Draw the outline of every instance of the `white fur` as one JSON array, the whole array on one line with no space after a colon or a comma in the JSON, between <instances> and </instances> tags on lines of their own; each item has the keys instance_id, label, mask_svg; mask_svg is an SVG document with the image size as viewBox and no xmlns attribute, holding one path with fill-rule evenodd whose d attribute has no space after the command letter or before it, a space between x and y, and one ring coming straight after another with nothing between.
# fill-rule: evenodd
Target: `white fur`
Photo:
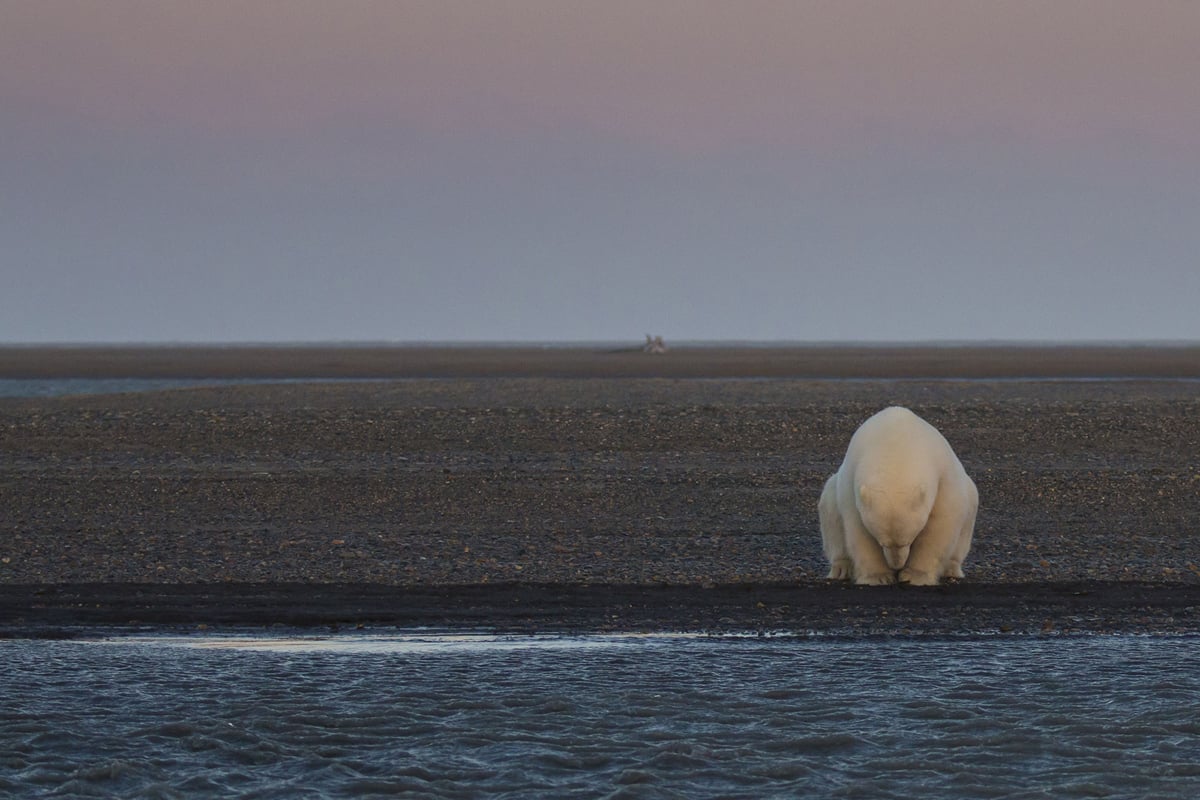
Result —
<instances>
[{"instance_id":1,"label":"white fur","mask_svg":"<svg viewBox=\"0 0 1200 800\"><path fill-rule=\"evenodd\" d=\"M826 482L818 507L824 552L832 565L828 577L873 585L901 582L916 585L936 585L943 577L962 578L962 564L970 548L978 505L977 488L940 432L908 409L890 406L866 420L852 436L842 466Z\"/></svg>"}]
</instances>

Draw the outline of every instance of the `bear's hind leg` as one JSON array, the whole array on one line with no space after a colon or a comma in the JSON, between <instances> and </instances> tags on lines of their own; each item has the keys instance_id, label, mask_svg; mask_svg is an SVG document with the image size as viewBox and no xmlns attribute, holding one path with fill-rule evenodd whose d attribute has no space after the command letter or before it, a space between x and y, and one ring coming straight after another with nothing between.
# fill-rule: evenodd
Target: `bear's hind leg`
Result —
<instances>
[{"instance_id":1,"label":"bear's hind leg","mask_svg":"<svg viewBox=\"0 0 1200 800\"><path fill-rule=\"evenodd\" d=\"M837 507L836 494L836 474L828 479L821 495L818 507L819 520L822 538L823 550L831 566L827 578L834 580L849 580L853 578L853 565L846 548L845 533L840 512Z\"/></svg>"},{"instance_id":2,"label":"bear's hind leg","mask_svg":"<svg viewBox=\"0 0 1200 800\"><path fill-rule=\"evenodd\" d=\"M958 537L952 549L948 562L946 576L958 579L965 577L962 567L971 546L973 538L973 531L976 519L978 503L978 494L973 482L970 482L969 489L967 512Z\"/></svg>"}]
</instances>

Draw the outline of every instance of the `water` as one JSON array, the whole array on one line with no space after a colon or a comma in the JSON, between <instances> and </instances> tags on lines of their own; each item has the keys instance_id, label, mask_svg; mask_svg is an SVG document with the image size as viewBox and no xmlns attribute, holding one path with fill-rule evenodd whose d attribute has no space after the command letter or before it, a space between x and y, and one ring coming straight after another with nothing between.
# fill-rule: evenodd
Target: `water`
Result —
<instances>
[{"instance_id":1,"label":"water","mask_svg":"<svg viewBox=\"0 0 1200 800\"><path fill-rule=\"evenodd\" d=\"M95 394L107 394L154 391L169 389L190 388L254 382L270 382L232 379L222 380L206 379L152 378L60 378L32 379L0 378L0 398L11 397L25 397L32 398Z\"/></svg>"},{"instance_id":2,"label":"water","mask_svg":"<svg viewBox=\"0 0 1200 800\"><path fill-rule=\"evenodd\" d=\"M349 636L315 640L159 639L88 642L21 641L0 644L0 797L352 797L389 795L456 798L702 797L1195 797L1200 793L1200 638L1091 637L833 640L657 637L523 639Z\"/></svg>"}]
</instances>

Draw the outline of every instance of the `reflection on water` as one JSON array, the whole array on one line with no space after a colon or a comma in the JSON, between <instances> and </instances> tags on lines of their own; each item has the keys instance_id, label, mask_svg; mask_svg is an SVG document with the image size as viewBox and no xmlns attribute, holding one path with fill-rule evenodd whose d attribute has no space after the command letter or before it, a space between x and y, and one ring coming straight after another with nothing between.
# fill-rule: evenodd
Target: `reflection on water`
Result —
<instances>
[{"instance_id":1,"label":"reflection on water","mask_svg":"<svg viewBox=\"0 0 1200 800\"><path fill-rule=\"evenodd\" d=\"M646 637L563 638L443 637L421 633L388 637L216 638L135 639L116 642L7 642L0 651L0 795L121 797L248 796L267 798L405 794L424 797L902 797L987 797L1196 796L1200 789L1200 639L1188 637L869 639Z\"/></svg>"}]
</instances>

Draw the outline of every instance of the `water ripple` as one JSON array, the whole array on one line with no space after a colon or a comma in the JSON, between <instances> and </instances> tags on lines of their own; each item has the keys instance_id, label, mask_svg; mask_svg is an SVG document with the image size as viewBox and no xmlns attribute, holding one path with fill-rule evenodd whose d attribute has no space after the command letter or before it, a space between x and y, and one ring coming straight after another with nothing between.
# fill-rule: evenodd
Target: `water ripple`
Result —
<instances>
[{"instance_id":1,"label":"water ripple","mask_svg":"<svg viewBox=\"0 0 1200 800\"><path fill-rule=\"evenodd\" d=\"M154 640L121 643L9 642L0 649L0 794L18 797L176 797L211 795L265 798L404 795L441 798L510 797L909 797L1087 797L1196 796L1200 781L1200 639L1147 637L1004 639L957 640L759 640L651 639L538 646L532 641L372 650L363 638L343 652L328 640L308 650L281 646L255 652L210 642L204 648Z\"/></svg>"}]
</instances>

